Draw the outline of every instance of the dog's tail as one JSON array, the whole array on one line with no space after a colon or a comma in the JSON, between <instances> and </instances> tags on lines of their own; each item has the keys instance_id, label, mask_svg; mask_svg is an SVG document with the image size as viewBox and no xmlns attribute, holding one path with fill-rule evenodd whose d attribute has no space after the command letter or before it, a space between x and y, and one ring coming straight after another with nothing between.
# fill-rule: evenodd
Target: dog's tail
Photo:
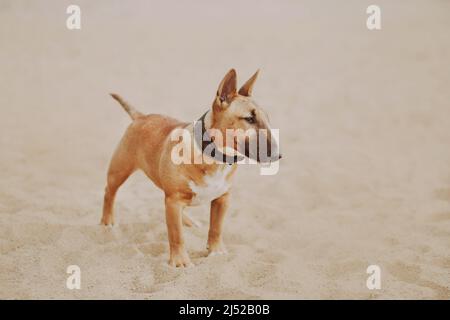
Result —
<instances>
[{"instance_id":1,"label":"dog's tail","mask_svg":"<svg viewBox=\"0 0 450 320\"><path fill-rule=\"evenodd\" d=\"M133 120L141 116L143 116L144 115L135 109L117 94L113 93L109 94L117 101L119 102L119 103L123 108L130 116Z\"/></svg>"}]
</instances>

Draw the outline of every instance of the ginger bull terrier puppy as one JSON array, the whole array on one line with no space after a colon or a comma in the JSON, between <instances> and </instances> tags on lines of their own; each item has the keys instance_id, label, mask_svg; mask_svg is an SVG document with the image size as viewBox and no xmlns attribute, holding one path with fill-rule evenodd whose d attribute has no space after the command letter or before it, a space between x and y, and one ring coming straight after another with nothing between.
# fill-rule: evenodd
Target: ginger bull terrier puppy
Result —
<instances>
[{"instance_id":1,"label":"ginger bull terrier puppy","mask_svg":"<svg viewBox=\"0 0 450 320\"><path fill-rule=\"evenodd\" d=\"M169 265L176 267L186 267L192 265L184 244L182 229L182 224L190 226L194 223L189 217L183 214L184 207L210 202L210 224L207 245L208 255L226 253L222 238L223 220L229 205L231 181L237 167L237 163L245 157L255 162L266 163L280 159L277 144L271 133L267 115L251 98L252 90L258 71L237 91L236 71L232 69L225 76L221 82L211 108L195 123L185 123L166 116L155 114L145 115L136 110L116 94L112 94L113 98L118 101L133 120L127 129L112 157L108 171L104 199L102 225L114 225L113 203L117 190L135 170L140 169L153 181L155 185L164 191L166 219L170 249ZM194 148L194 152L188 155L188 161L174 161L175 150L180 144ZM230 129L253 134L247 134L240 139L235 135L230 139L219 139L226 136ZM173 134L178 129L186 133L181 141L174 141ZM258 150L263 143L266 147L267 153L263 158ZM232 150L232 157L226 150Z\"/></svg>"}]
</instances>

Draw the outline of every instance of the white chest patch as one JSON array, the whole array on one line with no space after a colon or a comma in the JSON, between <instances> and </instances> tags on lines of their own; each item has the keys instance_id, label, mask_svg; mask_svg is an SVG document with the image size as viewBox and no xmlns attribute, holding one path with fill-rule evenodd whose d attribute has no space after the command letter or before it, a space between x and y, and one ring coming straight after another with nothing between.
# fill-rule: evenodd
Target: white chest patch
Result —
<instances>
[{"instance_id":1,"label":"white chest patch","mask_svg":"<svg viewBox=\"0 0 450 320\"><path fill-rule=\"evenodd\" d=\"M195 206L204 203L209 202L219 197L225 193L229 190L230 186L226 179L227 175L230 173L232 166L228 165L222 168L217 170L214 174L210 175L205 175L203 178L203 184L197 185L192 181L189 182L189 186L195 194L191 202L191 206Z\"/></svg>"}]
</instances>

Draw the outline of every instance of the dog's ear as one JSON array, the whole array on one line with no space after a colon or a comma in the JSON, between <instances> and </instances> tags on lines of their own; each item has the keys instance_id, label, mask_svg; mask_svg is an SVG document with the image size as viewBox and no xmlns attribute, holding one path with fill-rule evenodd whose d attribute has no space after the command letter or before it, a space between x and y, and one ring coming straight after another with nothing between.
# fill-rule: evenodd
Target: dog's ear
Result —
<instances>
[{"instance_id":1,"label":"dog's ear","mask_svg":"<svg viewBox=\"0 0 450 320\"><path fill-rule=\"evenodd\" d=\"M217 97L218 103L222 106L228 105L231 101L237 94L237 77L235 69L231 69L225 76L221 82L218 89L217 93Z\"/></svg>"},{"instance_id":2,"label":"dog's ear","mask_svg":"<svg viewBox=\"0 0 450 320\"><path fill-rule=\"evenodd\" d=\"M259 68L252 77L240 88L239 93L240 95L247 96L251 96L252 94L252 92L253 86L257 78L259 73Z\"/></svg>"}]
</instances>

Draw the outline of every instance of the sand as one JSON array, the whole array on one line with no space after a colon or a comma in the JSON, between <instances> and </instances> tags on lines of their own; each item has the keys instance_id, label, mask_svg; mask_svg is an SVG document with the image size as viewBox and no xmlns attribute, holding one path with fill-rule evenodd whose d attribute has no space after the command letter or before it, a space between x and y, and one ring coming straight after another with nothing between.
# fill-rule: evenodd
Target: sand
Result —
<instances>
[{"instance_id":1,"label":"sand","mask_svg":"<svg viewBox=\"0 0 450 320\"><path fill-rule=\"evenodd\" d=\"M70 31L65 26L67 1L0 1L0 298L5 299L117 299L407 299L450 299L450 100L448 62L450 54L450 3L443 1L376 1L382 7L382 30L367 31L365 9L372 1L226 1L156 1L77 1L82 10L82 29ZM269 112L273 127L279 128L283 158L278 175L261 177L258 166L239 167L233 187L233 199L226 221L225 240L230 254L206 258L208 207L193 208L190 214L203 223L202 227L185 229L187 248L196 267L183 270L167 267L168 248L162 194L141 172L133 175L119 191L116 204L117 225L113 229L99 226L107 166L113 150L131 120L107 94L112 91L120 93L143 112L165 114L189 121L199 118L211 104L220 79L230 67L236 68L241 83L260 67L261 73L254 90L255 100ZM366 268L373 263L381 268L381 290L368 290ZM66 289L67 266L78 265L81 270L81 290Z\"/></svg>"}]
</instances>

